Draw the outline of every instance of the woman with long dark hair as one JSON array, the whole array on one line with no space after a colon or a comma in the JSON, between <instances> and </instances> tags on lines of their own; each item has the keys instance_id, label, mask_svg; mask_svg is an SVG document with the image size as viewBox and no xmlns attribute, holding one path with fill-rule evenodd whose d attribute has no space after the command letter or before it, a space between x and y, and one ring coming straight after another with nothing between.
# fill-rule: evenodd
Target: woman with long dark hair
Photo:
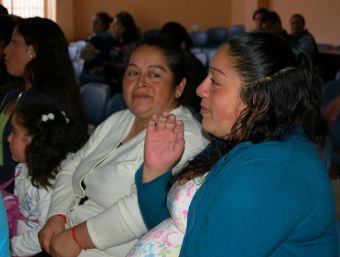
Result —
<instances>
[{"instance_id":1,"label":"woman with long dark hair","mask_svg":"<svg viewBox=\"0 0 340 257\"><path fill-rule=\"evenodd\" d=\"M317 152L315 145L324 143L328 130L326 121L322 118L320 108L320 81L308 56L304 53L294 54L289 45L282 39L267 33L247 33L231 39L221 46L214 57L207 77L196 90L201 99L202 128L214 138L209 146L173 177L169 171L181 154L184 146L183 123L174 116L166 113L152 116L148 125L145 142L144 164L136 175L139 203L145 223L151 231L138 242L128 256L249 256L304 256L312 257L337 255L337 238L333 195L326 169ZM169 182L172 186L169 192L167 205L170 212L166 212L166 193Z\"/></svg>"},{"instance_id":2,"label":"woman with long dark hair","mask_svg":"<svg viewBox=\"0 0 340 257\"><path fill-rule=\"evenodd\" d=\"M6 68L9 74L15 77L20 77L24 79L24 90L17 90L9 93L4 100L1 109L2 112L6 111L7 115L7 121L2 132L2 146L3 162L0 167L0 183L6 181L14 176L14 169L15 163L11 158L7 139L11 128L10 124L11 114L15 107L23 105L30 102L53 102L68 115L70 119L69 140L64 143L72 146L71 151L76 151L87 141L87 124L77 83L73 67L69 57L67 41L60 27L54 22L45 18L34 17L21 20L18 24L13 32L11 41L4 51ZM14 186L10 186L7 190L12 191Z\"/></svg>"}]
</instances>

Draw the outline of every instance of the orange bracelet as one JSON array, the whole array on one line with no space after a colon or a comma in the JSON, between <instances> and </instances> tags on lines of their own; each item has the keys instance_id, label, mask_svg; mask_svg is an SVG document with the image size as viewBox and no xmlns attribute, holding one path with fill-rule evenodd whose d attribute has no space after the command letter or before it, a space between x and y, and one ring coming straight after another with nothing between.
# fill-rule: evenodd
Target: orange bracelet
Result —
<instances>
[{"instance_id":1,"label":"orange bracelet","mask_svg":"<svg viewBox=\"0 0 340 257\"><path fill-rule=\"evenodd\" d=\"M79 248L84 249L80 244L76 237L75 232L75 230L76 226L73 226L71 230L72 231L72 235L73 239L75 242L79 247Z\"/></svg>"},{"instance_id":2,"label":"orange bracelet","mask_svg":"<svg viewBox=\"0 0 340 257\"><path fill-rule=\"evenodd\" d=\"M64 220L64 224L66 224L67 220L67 217L65 215L61 214L59 214L55 215L63 219Z\"/></svg>"}]
</instances>

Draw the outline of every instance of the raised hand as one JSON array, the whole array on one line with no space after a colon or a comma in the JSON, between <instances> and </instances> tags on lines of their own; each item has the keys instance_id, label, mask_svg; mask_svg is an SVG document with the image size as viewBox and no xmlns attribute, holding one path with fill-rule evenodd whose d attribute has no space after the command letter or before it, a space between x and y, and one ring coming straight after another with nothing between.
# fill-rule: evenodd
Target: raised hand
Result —
<instances>
[{"instance_id":1,"label":"raised hand","mask_svg":"<svg viewBox=\"0 0 340 257\"><path fill-rule=\"evenodd\" d=\"M144 160L143 181L148 182L161 175L175 165L180 158L184 150L184 133L183 122L176 119L175 115L164 112L159 117L156 115L152 115L147 127L144 150Z\"/></svg>"}]
</instances>

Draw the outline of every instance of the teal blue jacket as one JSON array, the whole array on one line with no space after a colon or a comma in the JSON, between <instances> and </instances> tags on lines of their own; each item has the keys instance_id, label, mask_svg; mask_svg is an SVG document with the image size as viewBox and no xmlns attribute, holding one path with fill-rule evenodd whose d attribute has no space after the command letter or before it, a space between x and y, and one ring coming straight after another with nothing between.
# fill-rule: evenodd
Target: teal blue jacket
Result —
<instances>
[{"instance_id":1,"label":"teal blue jacket","mask_svg":"<svg viewBox=\"0 0 340 257\"><path fill-rule=\"evenodd\" d=\"M9 242L9 235L6 211L5 209L3 200L1 192L0 193L0 257L10 257Z\"/></svg>"},{"instance_id":2,"label":"teal blue jacket","mask_svg":"<svg viewBox=\"0 0 340 257\"><path fill-rule=\"evenodd\" d=\"M245 142L238 145L220 159L208 174L205 181L195 195L189 208L187 228L180 254L181 257L223 257L227 256L248 257L279 257L283 256L306 257L337 257L337 239L334 200L327 172L314 147L302 133L297 133L282 141L270 141L257 144ZM140 207L146 226L151 228L169 216L165 203L168 179L171 177L169 172L149 183L141 183L141 168L136 174L136 182Z\"/></svg>"}]
</instances>

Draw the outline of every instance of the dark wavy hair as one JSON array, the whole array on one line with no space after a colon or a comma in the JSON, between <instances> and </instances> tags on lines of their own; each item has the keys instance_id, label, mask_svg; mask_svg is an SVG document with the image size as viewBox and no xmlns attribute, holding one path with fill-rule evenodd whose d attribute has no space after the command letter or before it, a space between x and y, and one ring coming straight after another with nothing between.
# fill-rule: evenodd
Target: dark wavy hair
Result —
<instances>
[{"instance_id":1,"label":"dark wavy hair","mask_svg":"<svg viewBox=\"0 0 340 257\"><path fill-rule=\"evenodd\" d=\"M31 177L32 184L36 187L42 187L46 188L51 187L51 181L55 176L59 170L61 161L65 158L72 148L68 136L69 119L64 112L57 107L53 105L45 103L33 103L16 108L14 114L17 122L32 138L30 143L26 148L25 152L28 171Z\"/></svg>"},{"instance_id":2,"label":"dark wavy hair","mask_svg":"<svg viewBox=\"0 0 340 257\"><path fill-rule=\"evenodd\" d=\"M133 18L129 13L125 11L121 11L115 15L116 18L124 28L123 37L122 42L120 43L126 44L130 44L139 40L141 35L140 32L139 28L137 27L135 22Z\"/></svg>"},{"instance_id":3,"label":"dark wavy hair","mask_svg":"<svg viewBox=\"0 0 340 257\"><path fill-rule=\"evenodd\" d=\"M321 80L307 54L300 52L296 57L287 41L269 33L255 32L247 33L231 39L225 43L225 54L231 58L232 66L241 78L242 84L240 96L246 106L232 127L225 140L214 138L211 144L182 170L174 179L179 179L189 172L193 173L198 176L208 171L220 157L228 152L236 145L245 141L250 141L254 143L259 143L270 140L282 141L299 127L303 128L304 132L311 141L318 144L323 144L328 132L328 125L321 115L320 107L321 97Z\"/></svg>"},{"instance_id":4,"label":"dark wavy hair","mask_svg":"<svg viewBox=\"0 0 340 257\"><path fill-rule=\"evenodd\" d=\"M139 47L146 46L153 47L159 50L163 53L167 60L169 68L171 71L173 76L172 85L175 89L185 77L186 80L188 77L188 64L185 51L176 47L169 43L164 41L159 38L146 38L135 44L134 44L127 55L125 63L125 70L129 62L131 56ZM188 104L192 98L190 94L192 93L186 85L181 96L178 100L180 104Z\"/></svg>"},{"instance_id":5,"label":"dark wavy hair","mask_svg":"<svg viewBox=\"0 0 340 257\"><path fill-rule=\"evenodd\" d=\"M36 53L36 57L31 60L25 67L24 79L40 92L45 94L57 100L70 118L70 135L69 140L73 141L74 151L78 150L87 140L87 124L85 112L79 91L79 87L77 83L73 66L69 56L67 41L60 27L54 22L46 18L35 17L31 18L23 19L17 24L16 31L23 36L27 45L32 45Z\"/></svg>"}]
</instances>

